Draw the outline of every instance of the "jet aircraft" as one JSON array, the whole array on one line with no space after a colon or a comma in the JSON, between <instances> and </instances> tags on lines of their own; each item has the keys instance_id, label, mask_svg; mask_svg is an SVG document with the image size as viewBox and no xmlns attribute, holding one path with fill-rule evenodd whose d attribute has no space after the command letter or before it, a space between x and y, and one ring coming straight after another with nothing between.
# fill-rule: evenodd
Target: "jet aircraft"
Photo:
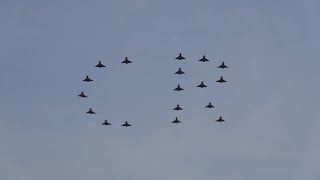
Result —
<instances>
[{"instance_id":1,"label":"jet aircraft","mask_svg":"<svg viewBox=\"0 0 320 180\"><path fill-rule=\"evenodd\" d=\"M181 88L179 84L178 83L177 88L173 89L176 91L181 91L185 89Z\"/></svg>"},{"instance_id":2,"label":"jet aircraft","mask_svg":"<svg viewBox=\"0 0 320 180\"><path fill-rule=\"evenodd\" d=\"M201 84L196 87L198 87L202 88L207 87L204 83L205 82L201 81Z\"/></svg>"},{"instance_id":3,"label":"jet aircraft","mask_svg":"<svg viewBox=\"0 0 320 180\"><path fill-rule=\"evenodd\" d=\"M182 60L185 59L182 55L183 54L179 53L179 56L174 59Z\"/></svg>"},{"instance_id":4,"label":"jet aircraft","mask_svg":"<svg viewBox=\"0 0 320 180\"><path fill-rule=\"evenodd\" d=\"M180 75L182 74L185 74L181 69L180 67L177 72L174 73Z\"/></svg>"},{"instance_id":5,"label":"jet aircraft","mask_svg":"<svg viewBox=\"0 0 320 180\"><path fill-rule=\"evenodd\" d=\"M221 69L228 68L224 63L223 61L222 63L219 67L218 65L218 68L223 68Z\"/></svg>"},{"instance_id":6,"label":"jet aircraft","mask_svg":"<svg viewBox=\"0 0 320 180\"><path fill-rule=\"evenodd\" d=\"M207 56L203 55L202 59L198 60L204 62L210 61L205 57Z\"/></svg>"},{"instance_id":7,"label":"jet aircraft","mask_svg":"<svg viewBox=\"0 0 320 180\"><path fill-rule=\"evenodd\" d=\"M106 119L105 122L100 125L107 125L105 126L111 125Z\"/></svg>"},{"instance_id":8,"label":"jet aircraft","mask_svg":"<svg viewBox=\"0 0 320 180\"><path fill-rule=\"evenodd\" d=\"M178 110L176 111L183 110L180 106L179 103L173 110Z\"/></svg>"},{"instance_id":9,"label":"jet aircraft","mask_svg":"<svg viewBox=\"0 0 320 180\"><path fill-rule=\"evenodd\" d=\"M122 126L128 127L132 125L128 124L127 120Z\"/></svg>"},{"instance_id":10,"label":"jet aircraft","mask_svg":"<svg viewBox=\"0 0 320 180\"><path fill-rule=\"evenodd\" d=\"M223 78L222 75L221 78L215 82L223 83L226 82Z\"/></svg>"},{"instance_id":11,"label":"jet aircraft","mask_svg":"<svg viewBox=\"0 0 320 180\"><path fill-rule=\"evenodd\" d=\"M93 80L89 78L88 74L85 79L82 81L84 81L88 82L93 81Z\"/></svg>"},{"instance_id":12,"label":"jet aircraft","mask_svg":"<svg viewBox=\"0 0 320 180\"><path fill-rule=\"evenodd\" d=\"M81 94L78 95L78 96L83 98L87 98L87 97L83 92L82 90Z\"/></svg>"},{"instance_id":13,"label":"jet aircraft","mask_svg":"<svg viewBox=\"0 0 320 180\"><path fill-rule=\"evenodd\" d=\"M96 114L94 111L93 112L91 107L88 112L85 113L92 114Z\"/></svg>"},{"instance_id":14,"label":"jet aircraft","mask_svg":"<svg viewBox=\"0 0 320 180\"><path fill-rule=\"evenodd\" d=\"M218 122L224 122L226 120L222 119L221 115L218 120L215 121Z\"/></svg>"},{"instance_id":15,"label":"jet aircraft","mask_svg":"<svg viewBox=\"0 0 320 180\"><path fill-rule=\"evenodd\" d=\"M170 122L172 123L176 123L174 124L181 123L178 119L177 116L174 121Z\"/></svg>"},{"instance_id":16,"label":"jet aircraft","mask_svg":"<svg viewBox=\"0 0 320 180\"><path fill-rule=\"evenodd\" d=\"M205 107L208 108L215 108L211 103L210 101L209 104Z\"/></svg>"},{"instance_id":17,"label":"jet aircraft","mask_svg":"<svg viewBox=\"0 0 320 180\"><path fill-rule=\"evenodd\" d=\"M128 64L133 62L129 61L127 57L126 56L125 59L122 63Z\"/></svg>"},{"instance_id":18,"label":"jet aircraft","mask_svg":"<svg viewBox=\"0 0 320 180\"><path fill-rule=\"evenodd\" d=\"M105 67L101 62L100 60L97 65L95 67L101 68Z\"/></svg>"}]
</instances>

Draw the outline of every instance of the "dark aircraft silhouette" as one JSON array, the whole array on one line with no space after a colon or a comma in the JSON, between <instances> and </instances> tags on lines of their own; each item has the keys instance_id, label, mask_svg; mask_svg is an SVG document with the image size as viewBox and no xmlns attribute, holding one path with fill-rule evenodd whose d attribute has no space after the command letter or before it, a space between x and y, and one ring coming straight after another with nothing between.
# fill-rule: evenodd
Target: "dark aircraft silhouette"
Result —
<instances>
[{"instance_id":1,"label":"dark aircraft silhouette","mask_svg":"<svg viewBox=\"0 0 320 180\"><path fill-rule=\"evenodd\" d=\"M223 78L222 75L221 78L215 82L223 83L226 82Z\"/></svg>"},{"instance_id":2,"label":"dark aircraft silhouette","mask_svg":"<svg viewBox=\"0 0 320 180\"><path fill-rule=\"evenodd\" d=\"M201 81L201 84L196 87L198 87L202 88L207 87L206 84L205 86L203 81Z\"/></svg>"},{"instance_id":3,"label":"dark aircraft silhouette","mask_svg":"<svg viewBox=\"0 0 320 180\"><path fill-rule=\"evenodd\" d=\"M101 62L100 60L97 65L95 67L101 68L105 67Z\"/></svg>"},{"instance_id":4,"label":"dark aircraft silhouette","mask_svg":"<svg viewBox=\"0 0 320 180\"><path fill-rule=\"evenodd\" d=\"M218 65L218 68L223 68L221 69L228 68L224 63L223 61L222 63L219 67Z\"/></svg>"},{"instance_id":5,"label":"dark aircraft silhouette","mask_svg":"<svg viewBox=\"0 0 320 180\"><path fill-rule=\"evenodd\" d=\"M174 73L180 75L182 74L185 74L181 69L180 67L177 72Z\"/></svg>"},{"instance_id":6,"label":"dark aircraft silhouette","mask_svg":"<svg viewBox=\"0 0 320 180\"><path fill-rule=\"evenodd\" d=\"M179 53L179 56L174 59L182 60L185 59L182 55L183 54Z\"/></svg>"},{"instance_id":7,"label":"dark aircraft silhouette","mask_svg":"<svg viewBox=\"0 0 320 180\"><path fill-rule=\"evenodd\" d=\"M180 106L179 103L173 110L178 110L176 111L183 110Z\"/></svg>"},{"instance_id":8,"label":"dark aircraft silhouette","mask_svg":"<svg viewBox=\"0 0 320 180\"><path fill-rule=\"evenodd\" d=\"M122 63L128 64L133 62L129 61L127 57L126 56L125 59Z\"/></svg>"},{"instance_id":9,"label":"dark aircraft silhouette","mask_svg":"<svg viewBox=\"0 0 320 180\"><path fill-rule=\"evenodd\" d=\"M128 127L132 125L128 124L127 120L122 126Z\"/></svg>"},{"instance_id":10,"label":"dark aircraft silhouette","mask_svg":"<svg viewBox=\"0 0 320 180\"><path fill-rule=\"evenodd\" d=\"M215 108L211 103L210 101L209 104L205 107L208 108Z\"/></svg>"},{"instance_id":11,"label":"dark aircraft silhouette","mask_svg":"<svg viewBox=\"0 0 320 180\"><path fill-rule=\"evenodd\" d=\"M81 94L78 95L78 96L83 98L87 98L87 97L83 92L82 90Z\"/></svg>"},{"instance_id":12,"label":"dark aircraft silhouette","mask_svg":"<svg viewBox=\"0 0 320 180\"><path fill-rule=\"evenodd\" d=\"M218 120L215 121L218 122L224 122L226 120L222 119L221 115Z\"/></svg>"},{"instance_id":13,"label":"dark aircraft silhouette","mask_svg":"<svg viewBox=\"0 0 320 180\"><path fill-rule=\"evenodd\" d=\"M205 57L205 56L204 54L202 58L203 59L198 60L204 62L210 61Z\"/></svg>"},{"instance_id":14,"label":"dark aircraft silhouette","mask_svg":"<svg viewBox=\"0 0 320 180\"><path fill-rule=\"evenodd\" d=\"M100 125L107 125L105 126L111 125L106 119L105 122Z\"/></svg>"},{"instance_id":15,"label":"dark aircraft silhouette","mask_svg":"<svg viewBox=\"0 0 320 180\"><path fill-rule=\"evenodd\" d=\"M176 123L174 124L181 123L178 119L177 116L174 121L170 122L172 123Z\"/></svg>"},{"instance_id":16,"label":"dark aircraft silhouette","mask_svg":"<svg viewBox=\"0 0 320 180\"><path fill-rule=\"evenodd\" d=\"M173 89L176 91L181 91L185 89L181 88L179 84L178 84L177 88Z\"/></svg>"},{"instance_id":17,"label":"dark aircraft silhouette","mask_svg":"<svg viewBox=\"0 0 320 180\"><path fill-rule=\"evenodd\" d=\"M88 82L93 81L93 80L89 78L88 74L85 79L82 81L84 81Z\"/></svg>"},{"instance_id":18,"label":"dark aircraft silhouette","mask_svg":"<svg viewBox=\"0 0 320 180\"><path fill-rule=\"evenodd\" d=\"M88 112L85 113L92 114L97 114L93 111L92 111L91 107Z\"/></svg>"}]
</instances>

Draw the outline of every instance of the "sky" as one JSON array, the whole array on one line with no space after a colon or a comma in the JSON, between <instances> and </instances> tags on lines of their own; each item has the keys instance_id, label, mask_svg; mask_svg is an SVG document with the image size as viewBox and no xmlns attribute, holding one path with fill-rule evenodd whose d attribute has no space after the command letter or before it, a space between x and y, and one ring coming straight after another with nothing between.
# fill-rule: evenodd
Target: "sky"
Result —
<instances>
[{"instance_id":1,"label":"sky","mask_svg":"<svg viewBox=\"0 0 320 180\"><path fill-rule=\"evenodd\" d=\"M28 1L2 0L0 4L0 74L1 78L0 95L0 179L11 180L85 180L89 179L138 180L154 179L191 180L199 179L206 180L268 180L272 179L291 180L318 180L320 176L319 108L320 46L319 2L310 0L257 1L213 0L188 1L176 0L138 0L48 1L32 0ZM174 74L180 66L187 74L179 76ZM229 68L223 70L217 68L223 60ZM181 92L172 91L179 83L185 90ZM126 56L134 63L126 65L121 63ZM87 74L95 81L88 83L82 81ZM221 84L215 82L222 75L228 82ZM186 59L182 61L174 60L180 52ZM210 61L206 63L198 62L204 54ZM203 80L208 87L201 89L196 87ZM87 100L76 96L82 91L88 96ZM177 112L172 110L179 103L184 110ZM107 68L94 68L100 60ZM216 108L212 109L203 108L211 101ZM92 115L84 113L91 108L98 114ZM107 119L112 125L107 127L100 124ZM121 126L126 120L133 126L126 128ZM179 118L181 124L171 124L175 117ZM215 122L220 116L226 119L224 123Z\"/></svg>"}]
</instances>

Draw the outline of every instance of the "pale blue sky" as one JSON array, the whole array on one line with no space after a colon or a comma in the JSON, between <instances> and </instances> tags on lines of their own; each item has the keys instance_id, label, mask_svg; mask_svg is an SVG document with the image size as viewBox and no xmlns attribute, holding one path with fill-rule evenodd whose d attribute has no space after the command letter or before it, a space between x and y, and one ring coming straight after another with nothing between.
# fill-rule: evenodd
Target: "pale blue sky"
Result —
<instances>
[{"instance_id":1,"label":"pale blue sky","mask_svg":"<svg viewBox=\"0 0 320 180\"><path fill-rule=\"evenodd\" d=\"M193 180L197 179L208 180L265 180L276 179L299 180L303 179L316 180L320 179L319 107L320 45L319 3L315 1L204 1L154 1L150 0L104 1L17 1L1 0L0 5L0 74L2 78L0 96L0 179L11 180L85 180L89 179L136 180ZM186 91L179 93L172 91L179 82ZM185 62L173 60L180 51L186 58ZM81 82L85 75L90 75L95 81L90 83ZM231 68L223 70L215 68L223 61ZM180 66L187 74L183 76L173 75ZM222 74L228 82L222 85L215 82ZM217 107L212 110L203 108L210 100ZM101 69L93 68L99 60L108 67ZM198 62L204 53L211 61L207 63ZM127 55L133 64L125 65L120 63ZM81 99L77 96L82 90L88 95L89 99ZM209 88L200 89L195 87L203 80ZM106 119L113 124L109 128L99 125ZM171 111L179 103L185 109L180 112ZM213 122L221 115L227 121L221 124ZM126 120L134 126L128 128L119 126ZM177 116L183 122L178 125L170 124ZM84 113L91 107L96 111L96 116Z\"/></svg>"}]
</instances>

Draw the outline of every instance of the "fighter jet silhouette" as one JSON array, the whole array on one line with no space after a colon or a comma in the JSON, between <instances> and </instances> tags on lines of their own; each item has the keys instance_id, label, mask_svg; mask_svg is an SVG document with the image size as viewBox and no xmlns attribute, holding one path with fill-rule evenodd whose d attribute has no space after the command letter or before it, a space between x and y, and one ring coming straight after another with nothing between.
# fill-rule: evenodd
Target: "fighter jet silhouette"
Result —
<instances>
[{"instance_id":1,"label":"fighter jet silhouette","mask_svg":"<svg viewBox=\"0 0 320 180\"><path fill-rule=\"evenodd\" d=\"M210 61L205 57L205 56L204 54L202 58L203 59L198 60L204 62Z\"/></svg>"},{"instance_id":2,"label":"fighter jet silhouette","mask_svg":"<svg viewBox=\"0 0 320 180\"><path fill-rule=\"evenodd\" d=\"M94 111L93 112L91 107L88 112L85 113L92 114L96 114Z\"/></svg>"},{"instance_id":3,"label":"fighter jet silhouette","mask_svg":"<svg viewBox=\"0 0 320 180\"><path fill-rule=\"evenodd\" d=\"M178 83L177 88L173 89L176 91L181 91L185 89L181 88L179 84Z\"/></svg>"},{"instance_id":4,"label":"fighter jet silhouette","mask_svg":"<svg viewBox=\"0 0 320 180\"><path fill-rule=\"evenodd\" d=\"M209 104L205 107L208 108L215 108L211 103L210 101Z\"/></svg>"},{"instance_id":5,"label":"fighter jet silhouette","mask_svg":"<svg viewBox=\"0 0 320 180\"><path fill-rule=\"evenodd\" d=\"M127 57L126 56L125 59L122 63L128 64L133 62L129 61Z\"/></svg>"},{"instance_id":6,"label":"fighter jet silhouette","mask_svg":"<svg viewBox=\"0 0 320 180\"><path fill-rule=\"evenodd\" d=\"M182 55L183 54L179 53L179 56L174 59L182 60L185 59Z\"/></svg>"},{"instance_id":7,"label":"fighter jet silhouette","mask_svg":"<svg viewBox=\"0 0 320 180\"><path fill-rule=\"evenodd\" d=\"M226 82L223 78L222 75L221 78L215 82L223 83Z\"/></svg>"},{"instance_id":8,"label":"fighter jet silhouette","mask_svg":"<svg viewBox=\"0 0 320 180\"><path fill-rule=\"evenodd\" d=\"M176 111L183 110L180 106L179 103L173 110L178 110Z\"/></svg>"},{"instance_id":9,"label":"fighter jet silhouette","mask_svg":"<svg viewBox=\"0 0 320 180\"><path fill-rule=\"evenodd\" d=\"M101 62L100 60L97 65L95 67L101 68L105 67Z\"/></svg>"},{"instance_id":10,"label":"fighter jet silhouette","mask_svg":"<svg viewBox=\"0 0 320 180\"><path fill-rule=\"evenodd\" d=\"M185 74L181 69L180 67L177 72L174 73L180 75L182 74Z\"/></svg>"},{"instance_id":11,"label":"fighter jet silhouette","mask_svg":"<svg viewBox=\"0 0 320 180\"><path fill-rule=\"evenodd\" d=\"M177 116L174 121L170 122L172 123L176 123L174 124L181 123L178 119Z\"/></svg>"},{"instance_id":12,"label":"fighter jet silhouette","mask_svg":"<svg viewBox=\"0 0 320 180\"><path fill-rule=\"evenodd\" d=\"M218 120L215 121L218 122L224 122L226 120L222 119L221 115Z\"/></svg>"},{"instance_id":13,"label":"fighter jet silhouette","mask_svg":"<svg viewBox=\"0 0 320 180\"><path fill-rule=\"evenodd\" d=\"M218 65L218 68L223 68L221 69L228 68L224 63L223 61L222 63L219 67Z\"/></svg>"},{"instance_id":14,"label":"fighter jet silhouette","mask_svg":"<svg viewBox=\"0 0 320 180\"><path fill-rule=\"evenodd\" d=\"M128 124L127 120L122 126L128 127L132 125Z\"/></svg>"},{"instance_id":15,"label":"fighter jet silhouette","mask_svg":"<svg viewBox=\"0 0 320 180\"><path fill-rule=\"evenodd\" d=\"M106 119L105 122L100 125L107 125L105 126L111 125Z\"/></svg>"},{"instance_id":16,"label":"fighter jet silhouette","mask_svg":"<svg viewBox=\"0 0 320 180\"><path fill-rule=\"evenodd\" d=\"M205 86L203 81L201 81L201 84L196 87L198 87L202 88L207 87L206 84Z\"/></svg>"},{"instance_id":17,"label":"fighter jet silhouette","mask_svg":"<svg viewBox=\"0 0 320 180\"><path fill-rule=\"evenodd\" d=\"M93 80L89 78L88 74L85 79L82 81L84 81L88 82L93 81Z\"/></svg>"},{"instance_id":18,"label":"fighter jet silhouette","mask_svg":"<svg viewBox=\"0 0 320 180\"><path fill-rule=\"evenodd\" d=\"M78 95L78 96L83 98L87 98L87 97L83 92L82 90L81 94Z\"/></svg>"}]
</instances>

